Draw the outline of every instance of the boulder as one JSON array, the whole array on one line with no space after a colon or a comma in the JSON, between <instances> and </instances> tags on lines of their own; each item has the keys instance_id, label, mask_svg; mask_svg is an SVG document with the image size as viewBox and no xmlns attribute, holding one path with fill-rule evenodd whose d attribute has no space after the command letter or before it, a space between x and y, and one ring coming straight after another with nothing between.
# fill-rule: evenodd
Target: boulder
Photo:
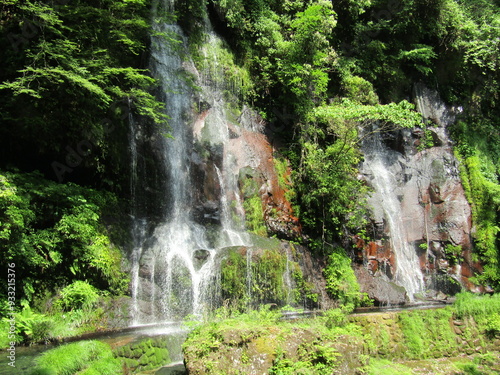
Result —
<instances>
[{"instance_id":1,"label":"boulder","mask_svg":"<svg viewBox=\"0 0 500 375\"><path fill-rule=\"evenodd\" d=\"M363 267L355 267L355 273L361 288L361 292L367 293L370 298L374 300L376 305L381 306L396 306L405 304L408 301L406 291L403 287L397 285L389 280L380 273L375 276L370 274L368 270Z\"/></svg>"}]
</instances>

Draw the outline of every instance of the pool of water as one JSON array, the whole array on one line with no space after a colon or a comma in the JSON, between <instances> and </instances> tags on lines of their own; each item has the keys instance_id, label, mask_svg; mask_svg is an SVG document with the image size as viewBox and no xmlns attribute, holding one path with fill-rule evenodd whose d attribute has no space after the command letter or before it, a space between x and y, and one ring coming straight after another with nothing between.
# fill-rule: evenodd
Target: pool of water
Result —
<instances>
[{"instance_id":1,"label":"pool of water","mask_svg":"<svg viewBox=\"0 0 500 375\"><path fill-rule=\"evenodd\" d=\"M182 374L182 344L185 341L188 331L180 322L168 322L168 323L140 326L127 328L119 331L109 332L98 332L75 337L67 340L66 342L73 342L81 340L99 340L107 343L113 348L121 346L150 337L164 336L168 337L168 342L167 347L169 351L172 363L156 372L163 375L172 374ZM8 366L9 361L6 351L0 351L0 375L21 375L28 374L35 365L36 357L45 351L57 347L57 345L35 345L28 347L20 346L16 347L15 367Z\"/></svg>"}]
</instances>

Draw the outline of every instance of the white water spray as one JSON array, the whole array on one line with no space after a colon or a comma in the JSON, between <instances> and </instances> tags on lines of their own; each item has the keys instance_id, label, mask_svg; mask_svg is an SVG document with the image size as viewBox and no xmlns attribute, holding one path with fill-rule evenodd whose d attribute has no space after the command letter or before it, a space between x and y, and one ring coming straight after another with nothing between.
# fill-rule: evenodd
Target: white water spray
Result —
<instances>
[{"instance_id":1,"label":"white water spray","mask_svg":"<svg viewBox=\"0 0 500 375\"><path fill-rule=\"evenodd\" d=\"M383 217L389 229L391 246L396 258L396 269L394 277L394 281L406 289L410 301L413 301L415 294L423 292L424 288L423 276L415 249L411 247L406 238L406 232L404 227L400 201L398 200L397 187L397 181L389 166L391 158L390 152L382 143L379 133L374 133L369 140L365 140L363 147L363 151L365 158L363 169L372 175L371 183L375 191L370 200L371 205L383 211Z\"/></svg>"},{"instance_id":2,"label":"white water spray","mask_svg":"<svg viewBox=\"0 0 500 375\"><path fill-rule=\"evenodd\" d=\"M194 220L192 211L194 204L191 159L193 144L192 131L194 102L192 86L186 79L186 64L194 68L193 64L182 59L181 55L187 56L187 40L178 25L161 22L152 22L155 28L152 39L152 56L151 69L161 85L161 98L165 103L171 137L162 139L161 146L163 156L164 174L168 180L164 199L167 204L162 222L156 225L151 238L144 239L145 230L134 230L134 241L138 242L132 253L132 293L134 324L156 323L180 319L189 314L202 315L207 308L213 307L215 294L217 290L217 253L222 247L249 244L248 235L234 223L228 197L238 197L237 175L231 172L228 153L223 150L222 170L214 164L220 189L220 225L204 226ZM224 80L220 77L216 80L210 79L217 71L202 72L198 75L203 78L198 83L201 87L200 95L210 106L206 121L209 142L225 149L230 137L225 118L223 94L211 83ZM165 8L172 10L173 2L166 0ZM133 171L137 169L137 162L133 161L131 167Z\"/></svg>"}]
</instances>

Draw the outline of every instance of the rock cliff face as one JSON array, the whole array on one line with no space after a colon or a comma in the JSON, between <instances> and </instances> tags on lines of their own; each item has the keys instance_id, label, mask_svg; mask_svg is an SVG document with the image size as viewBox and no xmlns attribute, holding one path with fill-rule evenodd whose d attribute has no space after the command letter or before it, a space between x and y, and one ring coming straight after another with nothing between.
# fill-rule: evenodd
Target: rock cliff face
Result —
<instances>
[{"instance_id":1,"label":"rock cliff face","mask_svg":"<svg viewBox=\"0 0 500 375\"><path fill-rule=\"evenodd\" d=\"M212 145L210 139L206 139L203 134L210 108L199 114L194 126L194 151L191 156L191 167L193 178L195 182L196 211L201 222L212 221L216 222L220 219L218 214L221 189L215 166L235 176L239 184L226 192L228 201L233 203L232 209L235 215L244 216L243 207L238 207L242 200L258 197L261 203L262 215L261 221L269 233L275 234L282 238L294 239L300 235L300 226L298 220L294 215L290 202L286 198L286 184L280 183L279 178L287 179L290 172L288 166L284 172L285 176L279 176L275 166L275 159L274 150L264 132L264 120L250 108L244 106L238 113L237 117L228 116L224 119L229 133L229 137L226 143L217 148ZM223 166L223 160L228 160L227 165Z\"/></svg>"},{"instance_id":2,"label":"rock cliff face","mask_svg":"<svg viewBox=\"0 0 500 375\"><path fill-rule=\"evenodd\" d=\"M402 130L381 135L388 173L395 178L391 193L399 200L399 213L402 224L403 238L419 259L415 267L419 267L425 284L425 291L430 291L428 297L442 297L441 293L452 294L464 287L468 289L476 288L467 279L482 269L480 265L472 260L472 248L471 237L472 227L471 210L464 193L459 174L458 163L453 154L451 142L445 128L452 123L458 110L447 108L439 99L436 93L420 85L415 86L415 101L426 122L426 128L409 130ZM398 270L398 261L392 239L395 234L390 232L383 199L376 190L370 198L373 243L358 239L359 261L364 265L358 268L357 275L365 291L381 303L398 304L404 302L402 291L390 284ZM371 185L374 178L373 174L365 164L361 170L367 183Z\"/></svg>"}]
</instances>

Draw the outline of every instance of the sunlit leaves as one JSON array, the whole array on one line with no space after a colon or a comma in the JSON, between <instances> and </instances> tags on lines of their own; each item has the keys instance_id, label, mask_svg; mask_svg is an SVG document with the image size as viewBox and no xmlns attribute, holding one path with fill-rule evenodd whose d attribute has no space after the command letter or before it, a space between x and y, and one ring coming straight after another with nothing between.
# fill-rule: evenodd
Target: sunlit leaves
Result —
<instances>
[{"instance_id":1,"label":"sunlit leaves","mask_svg":"<svg viewBox=\"0 0 500 375\"><path fill-rule=\"evenodd\" d=\"M65 158L68 149L82 143L92 144L93 149L78 166L86 169L84 178L108 184L111 180L124 175L123 170L126 166L124 137L127 131L128 112L141 115L143 120L164 127L167 119L164 113L164 107L152 94L157 84L146 69L141 69L149 38L149 2L141 0L119 1L102 0L90 1L57 1L48 3L28 0L21 2L14 2L8 5L8 13L2 13L0 20L0 32L9 36L12 45L8 45L8 37L1 40L3 68L0 73L0 147L10 151L4 156L16 165L18 159L34 159L30 166L47 171L47 165ZM76 173L72 174L66 173L65 178L80 182ZM126 107L127 112L114 110L119 106ZM121 183L114 181L113 187L118 190Z\"/></svg>"},{"instance_id":2,"label":"sunlit leaves","mask_svg":"<svg viewBox=\"0 0 500 375\"><path fill-rule=\"evenodd\" d=\"M340 136L346 131L345 126L356 128L361 125L370 125L376 122L382 125L386 125L394 129L397 127L405 127L409 128L420 125L422 120L421 116L418 112L414 111L414 105L404 100L399 103L390 103L386 105L377 104L375 105L364 105L356 103L348 99L344 99L337 104L320 106L312 111L309 118L312 121L317 121L329 124L329 128L335 133Z\"/></svg>"},{"instance_id":3,"label":"sunlit leaves","mask_svg":"<svg viewBox=\"0 0 500 375\"><path fill-rule=\"evenodd\" d=\"M326 281L326 290L331 296L345 305L352 304L352 307L356 307L360 305L364 297L360 290L360 288L353 270L351 266L351 260L342 249L337 248L328 256L327 265L323 271Z\"/></svg>"},{"instance_id":4,"label":"sunlit leaves","mask_svg":"<svg viewBox=\"0 0 500 375\"><path fill-rule=\"evenodd\" d=\"M437 54L434 52L432 47L430 46L419 44L415 44L411 50L403 50L399 52L398 58L404 61L407 61L413 64L414 67L424 75L428 75L433 72L431 67L433 62L437 57Z\"/></svg>"},{"instance_id":5,"label":"sunlit leaves","mask_svg":"<svg viewBox=\"0 0 500 375\"><path fill-rule=\"evenodd\" d=\"M107 286L116 291L121 290L125 279L120 270L121 253L112 246L107 233L102 226L101 218L105 208L113 204L115 198L110 194L102 193L70 184L58 184L44 180L38 173L26 174L2 173L0 177L0 245L4 250L2 263L15 262L18 275L28 283L53 288L75 278L86 279L95 284Z\"/></svg>"}]
</instances>

